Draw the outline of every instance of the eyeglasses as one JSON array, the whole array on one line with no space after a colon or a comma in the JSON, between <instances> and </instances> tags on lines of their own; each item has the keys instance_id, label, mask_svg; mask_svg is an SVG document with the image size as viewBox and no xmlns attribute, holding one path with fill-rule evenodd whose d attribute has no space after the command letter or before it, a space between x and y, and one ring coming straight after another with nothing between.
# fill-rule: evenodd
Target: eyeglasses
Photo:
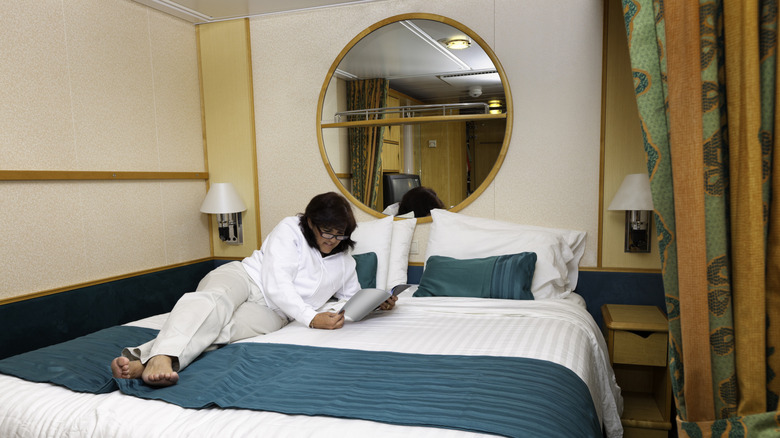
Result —
<instances>
[{"instance_id":1,"label":"eyeglasses","mask_svg":"<svg viewBox=\"0 0 780 438\"><path fill-rule=\"evenodd\" d=\"M317 228L320 233L321 237L325 238L326 239L332 239L334 238L339 241L343 241L349 239L350 236L346 235L335 235L330 233L324 232L317 226Z\"/></svg>"}]
</instances>

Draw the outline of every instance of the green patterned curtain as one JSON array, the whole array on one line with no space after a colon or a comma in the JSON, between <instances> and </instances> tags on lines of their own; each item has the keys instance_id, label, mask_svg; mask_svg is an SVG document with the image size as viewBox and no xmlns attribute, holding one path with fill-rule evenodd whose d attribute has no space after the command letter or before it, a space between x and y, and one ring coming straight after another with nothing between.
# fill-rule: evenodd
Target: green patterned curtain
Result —
<instances>
[{"instance_id":1,"label":"green patterned curtain","mask_svg":"<svg viewBox=\"0 0 780 438\"><path fill-rule=\"evenodd\" d=\"M774 152L780 113L777 109L777 0L622 0L635 88L652 191L670 330L669 356L679 436L706 437L780 436L780 412L778 408L780 353L780 201L772 199L780 190L780 157Z\"/></svg>"},{"instance_id":2,"label":"green patterned curtain","mask_svg":"<svg viewBox=\"0 0 780 438\"><path fill-rule=\"evenodd\" d=\"M377 209L377 199L381 173L381 156L383 143L384 127L362 127L348 129L348 138L350 153L350 163L352 175L352 194L367 206L373 209ZM347 110L380 108L385 107L389 85L389 81L382 79L371 79L367 80L357 80L347 82ZM385 117L382 115L368 117L369 120ZM353 117L350 121L367 119L364 117Z\"/></svg>"}]
</instances>

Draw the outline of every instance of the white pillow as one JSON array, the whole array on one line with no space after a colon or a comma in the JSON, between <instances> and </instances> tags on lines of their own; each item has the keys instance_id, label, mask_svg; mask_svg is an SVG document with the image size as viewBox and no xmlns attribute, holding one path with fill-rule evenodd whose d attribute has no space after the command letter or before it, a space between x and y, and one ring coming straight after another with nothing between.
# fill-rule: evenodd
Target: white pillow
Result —
<instances>
[{"instance_id":1,"label":"white pillow","mask_svg":"<svg viewBox=\"0 0 780 438\"><path fill-rule=\"evenodd\" d=\"M461 259L467 259L512 254L523 252L536 252L537 258L531 289L535 299L564 298L572 291L569 282L567 265L574 260L575 256L565 239L556 233L536 227L531 227L488 219L472 217L435 208L432 212L432 221L426 253L426 260L433 255L446 256Z\"/></svg>"},{"instance_id":2,"label":"white pillow","mask_svg":"<svg viewBox=\"0 0 780 438\"><path fill-rule=\"evenodd\" d=\"M534 230L550 232L557 235L562 238L572 251L574 257L567 263L569 286L572 291L576 289L578 278L579 263L586 249L586 237L587 233L585 231L564 229L543 227L479 218L470 217L466 220L482 223L483 227L493 227L497 229L518 230ZM456 213L445 212L449 214L454 214Z\"/></svg>"},{"instance_id":3,"label":"white pillow","mask_svg":"<svg viewBox=\"0 0 780 438\"><path fill-rule=\"evenodd\" d=\"M489 225L502 229L513 230L546 231L558 235L568 245L572 252L574 257L567 263L568 275L568 285L572 291L576 289L578 274L579 263L584 253L586 246L586 231L551 228L529 225L519 224L483 219L485 221L489 221Z\"/></svg>"},{"instance_id":4,"label":"white pillow","mask_svg":"<svg viewBox=\"0 0 780 438\"><path fill-rule=\"evenodd\" d=\"M397 215L397 214L399 210L399 204L401 204L397 202L397 203L390 204L389 206L384 209L382 213L386 215L393 216Z\"/></svg>"},{"instance_id":5,"label":"white pillow","mask_svg":"<svg viewBox=\"0 0 780 438\"><path fill-rule=\"evenodd\" d=\"M391 242L387 283L387 287L391 288L399 284L407 283L408 267L408 262L412 239L417 221L417 218L406 219L393 221L393 228Z\"/></svg>"},{"instance_id":6,"label":"white pillow","mask_svg":"<svg viewBox=\"0 0 780 438\"><path fill-rule=\"evenodd\" d=\"M391 240L393 229L393 217L387 217L370 221L358 222L356 228L353 232L351 237L356 243L354 249L350 252L353 254L361 254L373 252L377 255L377 262L376 288L387 289L388 270L390 257Z\"/></svg>"}]
</instances>

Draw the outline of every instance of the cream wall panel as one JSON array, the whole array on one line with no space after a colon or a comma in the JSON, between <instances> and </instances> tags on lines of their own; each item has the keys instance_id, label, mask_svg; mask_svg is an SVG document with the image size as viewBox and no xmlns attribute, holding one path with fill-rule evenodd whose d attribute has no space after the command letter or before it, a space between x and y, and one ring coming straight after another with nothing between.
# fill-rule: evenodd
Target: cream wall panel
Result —
<instances>
[{"instance_id":1,"label":"cream wall panel","mask_svg":"<svg viewBox=\"0 0 780 438\"><path fill-rule=\"evenodd\" d=\"M83 240L84 226L80 212L79 187L74 183L38 182L2 182L0 186L0 241L0 259L2 263L0 270L0 299L85 281L89 276L86 272L88 268L82 263L86 258L88 244Z\"/></svg>"},{"instance_id":2,"label":"cream wall panel","mask_svg":"<svg viewBox=\"0 0 780 438\"><path fill-rule=\"evenodd\" d=\"M328 68L338 52L331 54L326 41L342 28L342 23L354 20L353 13L337 14L335 10L350 12L352 8L337 8L332 10L324 9L319 13L307 12L250 19L254 86L255 122L259 189L260 193L260 214L264 238L282 218L302 212L310 199L316 194L337 189L330 179L321 159L315 130L318 98ZM334 48L343 40L342 36L333 44ZM332 25L338 18L339 26Z\"/></svg>"},{"instance_id":3,"label":"cream wall panel","mask_svg":"<svg viewBox=\"0 0 780 438\"><path fill-rule=\"evenodd\" d=\"M602 36L602 0L573 2L560 0L539 2L516 2L498 0L496 50L508 75L515 106L512 142L503 167L495 181L497 218L536 225L583 230L587 232L588 242L581 266L597 266L598 223Z\"/></svg>"},{"instance_id":4,"label":"cream wall panel","mask_svg":"<svg viewBox=\"0 0 780 438\"><path fill-rule=\"evenodd\" d=\"M200 172L206 169L203 150L195 26L128 0L68 0L24 2L0 0L3 10L0 21L0 170L171 171ZM203 180L162 180L158 181L58 181L20 182L0 181L0 261L0 299L55 289L207 257L210 253L207 216L198 211L206 190Z\"/></svg>"},{"instance_id":5,"label":"cream wall panel","mask_svg":"<svg viewBox=\"0 0 780 438\"><path fill-rule=\"evenodd\" d=\"M0 20L0 165L5 169L64 169L73 167L76 159L73 134L65 26L63 22L61 0L23 2L12 0L2 0L2 12Z\"/></svg>"},{"instance_id":6,"label":"cream wall panel","mask_svg":"<svg viewBox=\"0 0 780 438\"><path fill-rule=\"evenodd\" d=\"M3 0L3 13L0 17L0 51L3 55L0 71L0 160L3 169L26 170L204 171L195 32L193 25L128 0L99 0L20 2Z\"/></svg>"},{"instance_id":7,"label":"cream wall panel","mask_svg":"<svg viewBox=\"0 0 780 438\"><path fill-rule=\"evenodd\" d=\"M210 256L210 246L208 236L209 229L208 227L209 215L200 212L200 206L203 201L206 183L202 181L168 181L160 183L161 197L161 205L164 223L166 265L184 262Z\"/></svg>"},{"instance_id":8,"label":"cream wall panel","mask_svg":"<svg viewBox=\"0 0 780 438\"><path fill-rule=\"evenodd\" d=\"M156 146L155 113L149 32L149 15L146 8L128 1L110 0L111 6L107 9L105 0L85 0L69 4L65 9L65 21L70 68L78 170L159 170L159 158Z\"/></svg>"},{"instance_id":9,"label":"cream wall panel","mask_svg":"<svg viewBox=\"0 0 780 438\"><path fill-rule=\"evenodd\" d=\"M89 271L104 273L110 276L147 269L152 267L165 265L164 220L159 182L98 181L93 183L80 184L79 199L83 221L83 239L88 251L84 264Z\"/></svg>"},{"instance_id":10,"label":"cream wall panel","mask_svg":"<svg viewBox=\"0 0 780 438\"><path fill-rule=\"evenodd\" d=\"M159 151L159 171L192 171L205 170L203 155L203 135L201 127L200 90L198 70L198 54L193 24L162 14L150 11L149 18L151 44L157 140Z\"/></svg>"},{"instance_id":11,"label":"cream wall panel","mask_svg":"<svg viewBox=\"0 0 780 438\"><path fill-rule=\"evenodd\" d=\"M101 181L75 182L5 182L0 184L0 232L4 237L0 243L0 258L4 263L0 273L0 299L76 284L201 258L209 256L208 227L205 216L198 211L205 185L203 181Z\"/></svg>"},{"instance_id":12,"label":"cream wall panel","mask_svg":"<svg viewBox=\"0 0 780 438\"><path fill-rule=\"evenodd\" d=\"M582 266L596 266L599 180L602 0L573 2L537 0L520 2L507 0L475 0L458 2L421 0L405 0L364 4L252 19L253 74L255 79L256 126L262 222L266 234L282 217L301 211L313 194L336 188L330 179L319 155L315 126L317 101L327 70L340 51L355 35L376 22L394 15L412 12L424 12L444 15L462 23L478 34L493 48L507 73L514 100L514 128L507 158L496 179L474 203L462 210L464 214L539 225L581 229L588 232L588 245ZM422 262L430 224L420 224L415 235L420 251L410 259ZM373 219L357 209L358 220ZM288 181L283 190L278 189L281 181Z\"/></svg>"}]
</instances>

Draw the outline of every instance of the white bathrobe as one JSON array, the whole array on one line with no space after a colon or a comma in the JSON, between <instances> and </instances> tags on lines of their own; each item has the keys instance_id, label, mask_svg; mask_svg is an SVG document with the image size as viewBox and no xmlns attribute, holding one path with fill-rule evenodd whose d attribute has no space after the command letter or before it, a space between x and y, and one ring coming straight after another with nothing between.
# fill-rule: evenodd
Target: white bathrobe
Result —
<instances>
[{"instance_id":1,"label":"white bathrobe","mask_svg":"<svg viewBox=\"0 0 780 438\"><path fill-rule=\"evenodd\" d=\"M288 217L281 221L268 236L260 249L242 261L244 267L254 282L259 285L268 307L280 314L308 326L316 314L316 310L326 303L332 297L347 299L360 289L356 272L356 261L345 252L323 258L318 248L313 248L308 245L300 228L298 217Z\"/></svg>"},{"instance_id":2,"label":"white bathrobe","mask_svg":"<svg viewBox=\"0 0 780 438\"><path fill-rule=\"evenodd\" d=\"M122 354L132 360L138 359L145 363L153 356L162 354L174 357L174 371L182 370L203 352L219 345L278 330L292 320L296 320L308 327L320 307L332 297L347 299L360 289L354 260L346 251L323 257L318 248L310 248L299 226L300 219L296 216L283 219L267 237L261 248L242 261L227 263L210 272L199 284L196 291L184 295L177 303L156 338L138 347L125 348Z\"/></svg>"}]
</instances>

